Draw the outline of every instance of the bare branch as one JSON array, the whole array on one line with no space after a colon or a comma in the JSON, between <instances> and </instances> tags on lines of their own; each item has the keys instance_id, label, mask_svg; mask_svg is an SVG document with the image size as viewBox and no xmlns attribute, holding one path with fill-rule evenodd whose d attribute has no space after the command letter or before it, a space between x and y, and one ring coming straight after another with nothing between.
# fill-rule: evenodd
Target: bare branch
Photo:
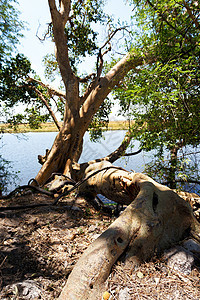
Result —
<instances>
[{"instance_id":1,"label":"bare branch","mask_svg":"<svg viewBox=\"0 0 200 300\"><path fill-rule=\"evenodd\" d=\"M110 43L111 40L117 32L122 30L126 30L128 26L123 26L125 27L120 27L115 29L114 31L109 34L108 38L104 44L100 49L102 50L106 45Z\"/></svg>"},{"instance_id":2,"label":"bare branch","mask_svg":"<svg viewBox=\"0 0 200 300\"><path fill-rule=\"evenodd\" d=\"M109 52L110 50L111 52L111 44L110 42L111 40L118 31L125 30L127 26L123 27L121 27L116 29L112 32L109 34L108 38L101 48L100 47L97 59L97 77L98 79L101 75L103 66L103 56ZM102 54L102 49L107 46L108 45L109 45L108 49L106 49Z\"/></svg>"},{"instance_id":3,"label":"bare branch","mask_svg":"<svg viewBox=\"0 0 200 300\"><path fill-rule=\"evenodd\" d=\"M35 82L39 84L43 87L47 88L50 93L51 94L52 94L59 97L64 97L64 98L66 97L65 93L59 90L55 89L49 85L47 84L45 84L41 81L34 78L29 77L27 81L28 82Z\"/></svg>"},{"instance_id":4,"label":"bare branch","mask_svg":"<svg viewBox=\"0 0 200 300\"><path fill-rule=\"evenodd\" d=\"M61 130L59 129L61 129L58 121L54 113L49 105L47 101L41 92L35 87L31 87L37 94L42 101L44 105L45 105L51 116L54 121L55 124L59 131Z\"/></svg>"},{"instance_id":5,"label":"bare branch","mask_svg":"<svg viewBox=\"0 0 200 300\"><path fill-rule=\"evenodd\" d=\"M109 48L104 51L104 53L101 53L102 48L100 48L99 53L97 59L97 77L98 79L101 75L103 67L103 56L110 51L111 51L111 45L109 42Z\"/></svg>"},{"instance_id":6,"label":"bare branch","mask_svg":"<svg viewBox=\"0 0 200 300\"><path fill-rule=\"evenodd\" d=\"M102 102L114 87L118 83L122 80L127 72L132 69L136 70L137 67L145 64L154 62L157 59L151 54L144 54L138 57L138 55L135 56L133 52L130 52L119 61L105 76L100 78L94 83L94 87L91 93L90 93L80 109L80 117L86 117L84 124L84 126L88 126L88 122L90 122L92 115L98 110L99 106Z\"/></svg>"},{"instance_id":7,"label":"bare branch","mask_svg":"<svg viewBox=\"0 0 200 300\"><path fill-rule=\"evenodd\" d=\"M138 154L142 152L143 149L142 148L134 152L130 153L126 153L122 156L128 157L129 156L133 156Z\"/></svg>"},{"instance_id":8,"label":"bare branch","mask_svg":"<svg viewBox=\"0 0 200 300\"><path fill-rule=\"evenodd\" d=\"M80 103L83 104L85 100L86 100L92 90L95 86L97 81L100 77L102 72L103 66L103 56L109 52L110 50L111 52L111 44L110 42L111 40L118 31L127 29L125 28L127 27L121 27L114 30L110 35L109 33L109 37L103 45L104 46L100 47L99 52L97 58L97 74L93 73L89 75L83 79L79 79L80 82L88 82L86 81L93 77L94 77L93 80L89 85L84 94L80 99ZM102 49L107 45L109 45L109 46L102 54Z\"/></svg>"},{"instance_id":9,"label":"bare branch","mask_svg":"<svg viewBox=\"0 0 200 300\"><path fill-rule=\"evenodd\" d=\"M186 2L186 1L183 0L184 5L188 13L188 14L197 28L200 29L200 25L196 17L195 17L190 9L190 8Z\"/></svg>"},{"instance_id":10,"label":"bare branch","mask_svg":"<svg viewBox=\"0 0 200 300\"><path fill-rule=\"evenodd\" d=\"M79 82L84 83L88 82L91 78L93 81L96 75L96 73L92 73L83 78L79 78Z\"/></svg>"},{"instance_id":11,"label":"bare branch","mask_svg":"<svg viewBox=\"0 0 200 300\"><path fill-rule=\"evenodd\" d=\"M131 136L130 132L127 132L124 138L124 139L121 144L116 150L111 153L106 157L104 159L112 163L118 159L122 156L126 155L125 154L125 152L129 145L131 140Z\"/></svg>"},{"instance_id":12,"label":"bare branch","mask_svg":"<svg viewBox=\"0 0 200 300\"><path fill-rule=\"evenodd\" d=\"M36 32L36 36L39 40L40 42L44 42L46 39L48 35L50 35L52 23L51 22L46 25L48 25L47 30L43 37L41 39L38 34L39 30L39 29L41 25L39 24Z\"/></svg>"}]
</instances>

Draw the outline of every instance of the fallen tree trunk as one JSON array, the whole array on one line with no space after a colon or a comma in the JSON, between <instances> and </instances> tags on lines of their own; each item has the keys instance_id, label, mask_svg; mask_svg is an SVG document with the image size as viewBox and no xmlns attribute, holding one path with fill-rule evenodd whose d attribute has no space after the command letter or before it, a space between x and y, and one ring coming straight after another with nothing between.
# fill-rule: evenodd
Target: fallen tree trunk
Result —
<instances>
[{"instance_id":1,"label":"fallen tree trunk","mask_svg":"<svg viewBox=\"0 0 200 300\"><path fill-rule=\"evenodd\" d=\"M89 201L95 198L98 193L113 201L120 204L129 205L136 196L140 190L135 186L132 190L132 194L130 194L129 187L131 181L131 177L132 172L128 172L128 171L122 168L113 166L109 161L105 160L97 161L93 161L79 165L78 166L77 171L74 166L74 172L76 171L75 179L76 180L81 178L82 180L90 178L80 185L78 192L78 197L82 197ZM97 172L99 169L99 172L93 176L90 175Z\"/></svg>"},{"instance_id":2,"label":"fallen tree trunk","mask_svg":"<svg viewBox=\"0 0 200 300\"><path fill-rule=\"evenodd\" d=\"M124 263L130 268L134 268L138 263L151 257L156 252L160 252L189 235L200 241L200 225L195 218L190 205L170 189L156 182L149 177L139 173L129 173L123 169L117 173L116 169L110 173L106 183L103 179L97 178L88 184L83 191L88 191L89 184L93 184L93 192L100 191L100 182L105 188L106 191L110 180L115 172L115 184L110 187L110 190L120 186L126 196L130 203L121 216L96 240L92 243L84 253L75 266L58 300L71 299L101 299L105 286L105 282L113 265L126 249Z\"/></svg>"}]
</instances>

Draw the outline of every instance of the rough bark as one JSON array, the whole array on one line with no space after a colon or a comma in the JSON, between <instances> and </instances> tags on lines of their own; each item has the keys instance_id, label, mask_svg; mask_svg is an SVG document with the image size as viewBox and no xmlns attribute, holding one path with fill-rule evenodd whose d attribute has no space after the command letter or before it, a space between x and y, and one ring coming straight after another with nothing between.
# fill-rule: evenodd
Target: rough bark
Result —
<instances>
[{"instance_id":1,"label":"rough bark","mask_svg":"<svg viewBox=\"0 0 200 300\"><path fill-rule=\"evenodd\" d=\"M130 175L131 173L121 168L115 167L108 161L103 160L98 162L94 161L81 165L80 168L78 177L82 177L84 179L90 176L91 177L81 185L78 192L78 196L83 197L87 200L91 200L95 198L97 194L101 194L107 198L114 201L118 203L127 205L131 203L132 199L130 198L130 194L127 186L130 182ZM97 171L103 170L92 177L91 175ZM134 193L138 193L138 189L135 187ZM127 181L125 184L125 179ZM123 181L120 179L123 178Z\"/></svg>"},{"instance_id":2,"label":"rough bark","mask_svg":"<svg viewBox=\"0 0 200 300\"><path fill-rule=\"evenodd\" d=\"M133 268L140 262L149 258L156 252L160 252L173 244L190 235L200 241L200 225L195 218L189 204L180 197L172 190L156 182L147 176L139 173L131 173L125 176L122 170L118 180L129 195L131 203L119 218L115 220L111 226L96 240L87 249L77 263L69 277L65 286L58 300L71 299L89 299L101 299L104 288L104 284L110 272L112 266L126 249L126 254L124 259L127 266Z\"/></svg>"},{"instance_id":3,"label":"rough bark","mask_svg":"<svg viewBox=\"0 0 200 300\"><path fill-rule=\"evenodd\" d=\"M92 116L96 113L101 104L113 88L117 82L119 82L130 69L143 63L143 58L135 59L133 55L129 54L116 64L116 66L97 82L95 87L87 98L82 106L78 109L76 109L76 104L66 100L66 103L72 103L65 110L67 114L64 119L64 124L57 136L52 147L47 160L42 167L36 178L36 179L42 186L52 173L62 171L65 175L69 175L72 171L70 167L80 148L84 134L85 134L91 121ZM77 99L78 85L74 85L73 82L68 82L68 94L71 90L71 94L70 98Z\"/></svg>"},{"instance_id":4,"label":"rough bark","mask_svg":"<svg viewBox=\"0 0 200 300\"><path fill-rule=\"evenodd\" d=\"M66 175L71 176L72 170L72 163L77 162L80 155L80 151L83 138L84 135L87 130L93 116L97 111L107 96L118 82L124 78L128 71L144 64L154 61L151 54L137 55L131 52L126 55L119 61L116 64L105 76L101 76L101 68L98 69L87 89L87 93L82 98L79 92L81 80L74 73L71 67L69 59L67 41L67 36L65 33L65 28L66 24L69 20L69 16L71 7L71 1L67 0L60 0L59 4L54 0L48 0L51 15L56 58L60 69L60 73L65 87L65 93L54 90L54 94L61 95L65 102L65 109L62 128L59 128L59 132L45 162L43 159L43 164L39 172L36 177L36 179L40 185L43 185L53 173L58 172L64 173ZM51 90L48 86L48 90ZM101 59L100 66L102 61Z\"/></svg>"}]
</instances>

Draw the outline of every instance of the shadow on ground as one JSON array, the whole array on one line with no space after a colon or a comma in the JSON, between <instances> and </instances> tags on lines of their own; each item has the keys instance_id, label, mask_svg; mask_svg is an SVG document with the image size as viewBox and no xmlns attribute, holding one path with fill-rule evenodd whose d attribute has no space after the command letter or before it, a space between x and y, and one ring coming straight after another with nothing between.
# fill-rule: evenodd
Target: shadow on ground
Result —
<instances>
[{"instance_id":1,"label":"shadow on ground","mask_svg":"<svg viewBox=\"0 0 200 300\"><path fill-rule=\"evenodd\" d=\"M53 206L30 209L25 209L18 211L0 212L0 299L14 299L18 296L22 299L54 299L58 296L67 277L79 256L93 239L105 229L105 227L110 221L109 217L102 218L101 214L94 214L94 211L86 205L81 204L71 207L72 198L68 198L64 202L60 202L57 206ZM37 202L51 202L52 200L48 196L34 195L30 194L22 197L1 201L1 206L18 205L23 205Z\"/></svg>"}]
</instances>

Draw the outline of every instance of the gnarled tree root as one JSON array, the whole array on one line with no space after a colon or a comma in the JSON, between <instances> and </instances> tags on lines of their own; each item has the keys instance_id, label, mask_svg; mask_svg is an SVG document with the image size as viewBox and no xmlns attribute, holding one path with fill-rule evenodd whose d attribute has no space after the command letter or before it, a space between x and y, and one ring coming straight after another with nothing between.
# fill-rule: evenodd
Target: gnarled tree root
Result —
<instances>
[{"instance_id":1,"label":"gnarled tree root","mask_svg":"<svg viewBox=\"0 0 200 300\"><path fill-rule=\"evenodd\" d=\"M137 173L129 175L129 178L120 178L122 185L130 195L134 195L134 199L119 218L115 220L111 226L96 240L92 243L84 253L75 266L58 300L69 299L67 300L101 299L105 282L113 265L122 253L126 250L125 263L127 266L132 268L141 261L151 257L155 252L159 252L184 238L190 234L200 241L200 225L194 217L190 205L181 198L173 191L166 187L159 184L150 178L142 174ZM136 189L138 192L135 198Z\"/></svg>"}]
</instances>

